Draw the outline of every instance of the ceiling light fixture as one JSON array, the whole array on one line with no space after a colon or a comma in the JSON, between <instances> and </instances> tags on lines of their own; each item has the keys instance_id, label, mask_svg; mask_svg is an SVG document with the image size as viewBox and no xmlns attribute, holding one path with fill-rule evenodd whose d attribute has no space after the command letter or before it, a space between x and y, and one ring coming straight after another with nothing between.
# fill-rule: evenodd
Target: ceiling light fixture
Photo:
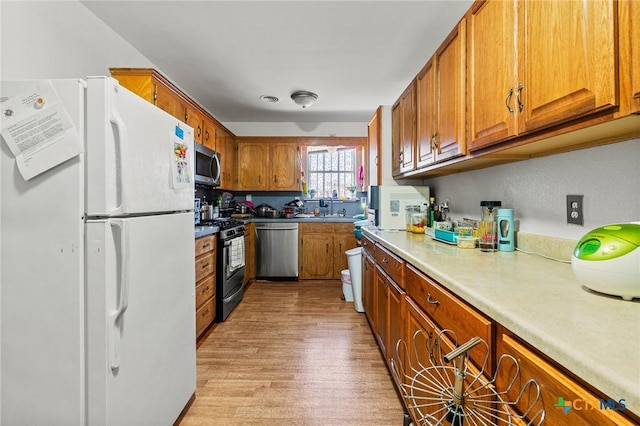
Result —
<instances>
[{"instance_id":1,"label":"ceiling light fixture","mask_svg":"<svg viewBox=\"0 0 640 426\"><path fill-rule=\"evenodd\" d=\"M297 91L291 94L292 100L298 105L302 106L302 108L306 108L310 106L318 99L318 95L314 93L306 91Z\"/></svg>"},{"instance_id":2,"label":"ceiling light fixture","mask_svg":"<svg viewBox=\"0 0 640 426\"><path fill-rule=\"evenodd\" d=\"M275 96L267 95L264 95L260 96L261 101L262 100L269 103L275 103L279 101L279 98Z\"/></svg>"}]
</instances>

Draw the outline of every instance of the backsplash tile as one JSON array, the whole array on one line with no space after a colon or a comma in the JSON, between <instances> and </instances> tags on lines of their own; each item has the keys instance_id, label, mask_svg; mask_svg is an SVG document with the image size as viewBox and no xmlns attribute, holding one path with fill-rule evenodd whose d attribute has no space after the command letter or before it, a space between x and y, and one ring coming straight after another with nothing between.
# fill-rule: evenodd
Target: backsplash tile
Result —
<instances>
[{"instance_id":1,"label":"backsplash tile","mask_svg":"<svg viewBox=\"0 0 640 426\"><path fill-rule=\"evenodd\" d=\"M522 232L516 232L516 247L524 252L535 253L552 258L565 261L570 261L572 256L573 250L579 240L553 237Z\"/></svg>"}]
</instances>

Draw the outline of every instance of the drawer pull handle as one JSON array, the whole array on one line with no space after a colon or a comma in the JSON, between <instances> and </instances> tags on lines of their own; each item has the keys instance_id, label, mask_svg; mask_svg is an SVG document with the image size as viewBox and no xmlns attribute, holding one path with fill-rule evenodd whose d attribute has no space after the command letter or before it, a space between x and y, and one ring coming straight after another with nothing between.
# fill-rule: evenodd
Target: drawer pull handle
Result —
<instances>
[{"instance_id":1,"label":"drawer pull handle","mask_svg":"<svg viewBox=\"0 0 640 426\"><path fill-rule=\"evenodd\" d=\"M382 262L385 263L389 263L389 259L388 259L385 257L383 257Z\"/></svg>"},{"instance_id":2,"label":"drawer pull handle","mask_svg":"<svg viewBox=\"0 0 640 426\"><path fill-rule=\"evenodd\" d=\"M428 293L427 297L427 301L429 304L433 304L437 306L441 303L437 300L433 300L430 293Z\"/></svg>"},{"instance_id":3,"label":"drawer pull handle","mask_svg":"<svg viewBox=\"0 0 640 426\"><path fill-rule=\"evenodd\" d=\"M210 247L210 243L207 243L202 246L204 248L202 249L208 248Z\"/></svg>"},{"instance_id":4,"label":"drawer pull handle","mask_svg":"<svg viewBox=\"0 0 640 426\"><path fill-rule=\"evenodd\" d=\"M209 263L208 262L202 265L202 269L205 269L209 267Z\"/></svg>"}]
</instances>

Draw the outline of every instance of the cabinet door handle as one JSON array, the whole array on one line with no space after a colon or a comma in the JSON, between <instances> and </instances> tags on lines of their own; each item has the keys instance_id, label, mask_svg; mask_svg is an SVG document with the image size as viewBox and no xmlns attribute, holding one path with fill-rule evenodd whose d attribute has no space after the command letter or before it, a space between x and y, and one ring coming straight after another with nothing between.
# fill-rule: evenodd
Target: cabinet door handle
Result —
<instances>
[{"instance_id":1,"label":"cabinet door handle","mask_svg":"<svg viewBox=\"0 0 640 426\"><path fill-rule=\"evenodd\" d=\"M202 132L201 126L198 126L197 129L197 136L199 136L203 133Z\"/></svg>"},{"instance_id":2,"label":"cabinet door handle","mask_svg":"<svg viewBox=\"0 0 640 426\"><path fill-rule=\"evenodd\" d=\"M517 94L517 98L518 108L519 112L522 112L524 105L521 101L520 96L523 89L523 84L519 82Z\"/></svg>"},{"instance_id":3,"label":"cabinet door handle","mask_svg":"<svg viewBox=\"0 0 640 426\"><path fill-rule=\"evenodd\" d=\"M205 132L205 141L208 141L209 139L209 133L207 129Z\"/></svg>"},{"instance_id":4,"label":"cabinet door handle","mask_svg":"<svg viewBox=\"0 0 640 426\"><path fill-rule=\"evenodd\" d=\"M430 293L428 293L427 297L427 301L429 304L433 304L437 306L441 303L437 300L433 300Z\"/></svg>"},{"instance_id":5,"label":"cabinet door handle","mask_svg":"<svg viewBox=\"0 0 640 426\"><path fill-rule=\"evenodd\" d=\"M375 156L374 162L377 167L378 165L378 156Z\"/></svg>"},{"instance_id":6,"label":"cabinet door handle","mask_svg":"<svg viewBox=\"0 0 640 426\"><path fill-rule=\"evenodd\" d=\"M326 252L328 255L329 249L329 244L326 244Z\"/></svg>"},{"instance_id":7,"label":"cabinet door handle","mask_svg":"<svg viewBox=\"0 0 640 426\"><path fill-rule=\"evenodd\" d=\"M514 115L514 110L509 106L513 93L513 87L511 87L507 97L506 96L505 102L505 106L506 106L508 110L510 115Z\"/></svg>"},{"instance_id":8,"label":"cabinet door handle","mask_svg":"<svg viewBox=\"0 0 640 426\"><path fill-rule=\"evenodd\" d=\"M403 162L404 152L400 152L399 155L399 164L402 164Z\"/></svg>"},{"instance_id":9,"label":"cabinet door handle","mask_svg":"<svg viewBox=\"0 0 640 426\"><path fill-rule=\"evenodd\" d=\"M261 175L259 175L258 178L258 183L262 184L261 183Z\"/></svg>"},{"instance_id":10,"label":"cabinet door handle","mask_svg":"<svg viewBox=\"0 0 640 426\"><path fill-rule=\"evenodd\" d=\"M383 257L382 262L385 263L389 263L389 259L388 259L385 257Z\"/></svg>"},{"instance_id":11,"label":"cabinet door handle","mask_svg":"<svg viewBox=\"0 0 640 426\"><path fill-rule=\"evenodd\" d=\"M277 175L274 175L273 178L273 182L276 183L277 183Z\"/></svg>"}]
</instances>

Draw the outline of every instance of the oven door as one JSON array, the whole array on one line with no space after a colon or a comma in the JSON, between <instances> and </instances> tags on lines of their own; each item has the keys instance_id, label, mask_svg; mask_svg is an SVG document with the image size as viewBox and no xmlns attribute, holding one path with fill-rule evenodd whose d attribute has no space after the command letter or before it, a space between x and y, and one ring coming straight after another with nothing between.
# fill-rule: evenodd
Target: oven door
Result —
<instances>
[{"instance_id":1,"label":"oven door","mask_svg":"<svg viewBox=\"0 0 640 426\"><path fill-rule=\"evenodd\" d=\"M223 242L222 253L222 261L220 266L222 270L222 282L223 280L222 296L225 297L234 292L238 287L242 285L244 276L245 253L244 246L244 235L242 235Z\"/></svg>"},{"instance_id":2,"label":"oven door","mask_svg":"<svg viewBox=\"0 0 640 426\"><path fill-rule=\"evenodd\" d=\"M221 163L220 154L201 144L195 143L195 183L211 186L220 186L221 168Z\"/></svg>"}]
</instances>

